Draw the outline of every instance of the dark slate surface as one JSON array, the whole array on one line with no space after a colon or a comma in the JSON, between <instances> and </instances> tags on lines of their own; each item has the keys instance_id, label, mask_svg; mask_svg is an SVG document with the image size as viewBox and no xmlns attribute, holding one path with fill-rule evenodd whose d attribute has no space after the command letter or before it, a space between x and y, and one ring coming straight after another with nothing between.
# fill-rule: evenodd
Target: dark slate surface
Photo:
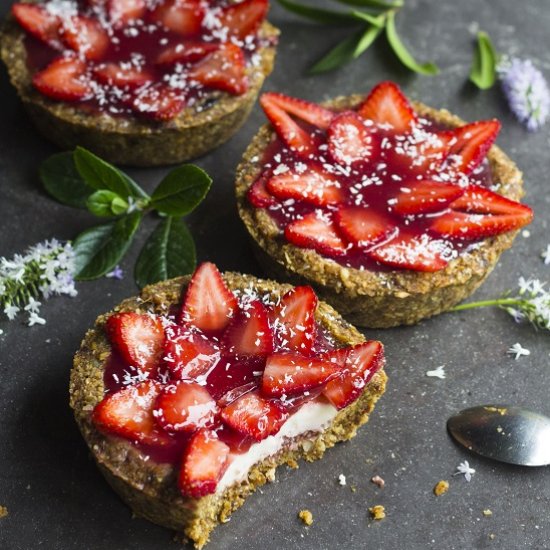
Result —
<instances>
[{"instance_id":1,"label":"dark slate surface","mask_svg":"<svg viewBox=\"0 0 550 550\"><path fill-rule=\"evenodd\" d=\"M387 347L389 386L371 421L354 440L331 450L321 462L301 466L298 471L280 470L278 481L254 495L228 524L216 529L209 548L389 549L550 548L550 470L502 466L473 456L451 442L445 430L445 418L459 409L480 403L501 402L525 405L549 415L550 337L515 323L501 310L484 311L443 315L410 328L365 332L368 337L382 338ZM123 265L128 274L124 281L102 280L78 285L79 297L52 299L42 309L48 325L30 328L1 320L0 358L0 504L9 508L9 517L0 520L0 549L129 549L178 548L169 531L135 518L107 485L92 462L69 411L67 389L72 354L97 315L136 291L130 274L139 241ZM548 58L550 14L547 1L503 2L409 0L398 18L399 28L420 59L435 58L443 70L439 77L416 77L400 68L381 43L348 68L326 76L306 77L305 68L346 30L310 26L274 7L271 18L283 31L276 70L265 87L320 101L333 95L368 91L379 79L397 80L409 95L437 107L446 107L469 120L497 116L504 125L499 141L525 172L527 201L535 207L536 217L528 237L520 236L476 297L486 298L514 286L519 275L549 278L539 254L547 245L549 125L538 134L527 134L510 116L498 89L480 94L465 83L472 52L472 32L479 25L491 34L499 50L533 58L550 78ZM0 73L0 221L0 255L8 256L46 237L69 239L94 222L89 215L59 205L44 195L37 178L37 165L57 149L35 133L2 69ZM189 222L197 239L200 258L216 261L221 268L262 274L253 258L234 206L232 185L234 168L248 141L264 118L257 107L241 133L221 148L197 162L216 180L209 198ZM158 169L131 172L149 190L165 171ZM450 475L464 458L477 470L471 482ZM531 355L514 362L505 351L517 341L531 350ZM367 507L383 503L389 517L380 523L369 519ZM315 522L307 529L295 517L301 508L311 509ZM451 480L450 491L438 499L431 492L439 479ZM447 379L426 378L425 372L445 364ZM376 473L387 481L382 491L368 481ZM337 480L340 473L346 474L349 486L341 487ZM483 517L482 510L492 509L492 517ZM7 11L9 2L2 0L2 13Z\"/></svg>"}]
</instances>

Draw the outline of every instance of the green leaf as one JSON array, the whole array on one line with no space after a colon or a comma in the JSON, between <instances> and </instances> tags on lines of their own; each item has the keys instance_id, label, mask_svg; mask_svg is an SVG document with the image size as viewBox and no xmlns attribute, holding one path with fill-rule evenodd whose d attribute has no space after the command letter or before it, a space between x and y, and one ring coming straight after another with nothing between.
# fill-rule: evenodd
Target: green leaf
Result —
<instances>
[{"instance_id":1,"label":"green leaf","mask_svg":"<svg viewBox=\"0 0 550 550\"><path fill-rule=\"evenodd\" d=\"M387 14L386 35L389 43L392 49L403 65L415 72L426 75L434 75L440 72L438 68L434 63L429 62L421 64L417 62L406 48L399 37L395 25L395 14L391 12Z\"/></svg>"},{"instance_id":2,"label":"green leaf","mask_svg":"<svg viewBox=\"0 0 550 550\"><path fill-rule=\"evenodd\" d=\"M374 9L379 10L387 10L399 8L403 7L404 3L403 0L396 0L392 2L388 1L380 0L337 0L339 3L348 5Z\"/></svg>"},{"instance_id":3,"label":"green leaf","mask_svg":"<svg viewBox=\"0 0 550 550\"><path fill-rule=\"evenodd\" d=\"M104 190L99 190L89 196L86 205L89 211L93 214L99 217L110 217L119 215L125 212L128 208L128 203L121 197L112 191Z\"/></svg>"},{"instance_id":4,"label":"green leaf","mask_svg":"<svg viewBox=\"0 0 550 550\"><path fill-rule=\"evenodd\" d=\"M160 212L169 216L182 216L191 212L203 200L210 188L212 180L207 173L197 166L190 164L186 164L173 169L160 183L153 193L151 199L151 206Z\"/></svg>"},{"instance_id":5,"label":"green leaf","mask_svg":"<svg viewBox=\"0 0 550 550\"><path fill-rule=\"evenodd\" d=\"M122 218L115 222L94 227L85 231L78 236L73 243L75 255L75 280L89 280L98 278L110 271L118 264L128 249L141 220L141 213L135 212Z\"/></svg>"},{"instance_id":6,"label":"green leaf","mask_svg":"<svg viewBox=\"0 0 550 550\"><path fill-rule=\"evenodd\" d=\"M149 237L140 253L135 266L134 276L137 284L140 288L153 283L193 272L196 264L196 253L193 239L185 223L180 218L166 217L157 227Z\"/></svg>"},{"instance_id":7,"label":"green leaf","mask_svg":"<svg viewBox=\"0 0 550 550\"><path fill-rule=\"evenodd\" d=\"M352 11L353 15L360 20L370 24L375 27L381 29L384 25L386 17L385 15L374 16L360 11Z\"/></svg>"},{"instance_id":8,"label":"green leaf","mask_svg":"<svg viewBox=\"0 0 550 550\"><path fill-rule=\"evenodd\" d=\"M480 89L485 90L490 88L494 85L496 78L496 68L498 56L490 38L487 33L480 31L477 35L477 45L473 60L469 77L470 81Z\"/></svg>"},{"instance_id":9,"label":"green leaf","mask_svg":"<svg viewBox=\"0 0 550 550\"><path fill-rule=\"evenodd\" d=\"M281 5L289 11L301 16L320 23L329 24L358 24L358 18L352 13L341 12L332 10L323 9L301 4L290 0L278 0Z\"/></svg>"},{"instance_id":10,"label":"green leaf","mask_svg":"<svg viewBox=\"0 0 550 550\"><path fill-rule=\"evenodd\" d=\"M87 197L95 190L85 182L78 172L75 165L72 152L64 152L48 157L41 165L39 171L40 178L47 192L58 201L69 206L77 208L86 208Z\"/></svg>"}]
</instances>

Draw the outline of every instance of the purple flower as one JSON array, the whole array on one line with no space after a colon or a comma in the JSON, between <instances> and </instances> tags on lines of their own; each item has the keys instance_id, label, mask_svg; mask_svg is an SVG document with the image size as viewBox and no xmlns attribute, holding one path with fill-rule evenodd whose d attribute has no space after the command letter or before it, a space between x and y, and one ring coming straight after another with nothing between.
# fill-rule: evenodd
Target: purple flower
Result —
<instances>
[{"instance_id":1,"label":"purple flower","mask_svg":"<svg viewBox=\"0 0 550 550\"><path fill-rule=\"evenodd\" d=\"M113 270L105 275L105 277L114 279L121 280L124 278L124 273L122 269L117 265Z\"/></svg>"},{"instance_id":2,"label":"purple flower","mask_svg":"<svg viewBox=\"0 0 550 550\"><path fill-rule=\"evenodd\" d=\"M511 110L519 120L531 131L539 129L545 122L548 117L550 109L550 92L546 81L542 73L534 66L530 60L522 60L517 58L505 59L497 67L503 90L506 96Z\"/></svg>"}]
</instances>

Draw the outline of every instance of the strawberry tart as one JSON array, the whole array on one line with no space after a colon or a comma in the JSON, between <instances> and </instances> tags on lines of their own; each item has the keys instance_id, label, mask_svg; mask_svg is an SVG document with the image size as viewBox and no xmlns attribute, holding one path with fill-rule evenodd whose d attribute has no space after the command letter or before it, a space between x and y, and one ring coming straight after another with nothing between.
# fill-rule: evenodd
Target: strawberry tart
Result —
<instances>
[{"instance_id":1,"label":"strawberry tart","mask_svg":"<svg viewBox=\"0 0 550 550\"><path fill-rule=\"evenodd\" d=\"M383 81L366 96L340 97L322 106L276 93L265 93L260 100L270 124L262 127L246 151L237 172L236 191L240 215L252 238L259 259L270 273L298 284L312 284L319 294L351 322L363 326L384 328L404 324L410 324L448 309L472 293L492 271L501 253L511 246L518 229L532 221L532 209L517 202L522 196L522 175L511 160L494 144L501 125L496 119L467 124L446 110L436 110L419 103L410 103L395 84Z\"/></svg>"},{"instance_id":2,"label":"strawberry tart","mask_svg":"<svg viewBox=\"0 0 550 550\"><path fill-rule=\"evenodd\" d=\"M284 463L295 464L297 459L315 460L336 443L353 437L385 390L384 354L381 342L367 341L329 306L319 301L310 286L293 287L234 273L221 274L213 264L205 263L189 278L174 279L145 288L139 297L128 299L108 315L101 316L85 338L75 358L70 387L71 406L82 433L98 465L110 484L139 516L184 533L199 549L206 543L213 528L228 518L258 486L274 479L276 467Z\"/></svg>"},{"instance_id":3,"label":"strawberry tart","mask_svg":"<svg viewBox=\"0 0 550 550\"><path fill-rule=\"evenodd\" d=\"M11 81L39 130L62 148L85 146L111 162L142 166L176 163L204 154L224 142L239 129L253 106L264 80L273 68L278 31L266 21L269 0L243 0L239 2L224 0L46 0L40 3L20 2L14 4L1 34L1 56L8 69Z\"/></svg>"}]
</instances>

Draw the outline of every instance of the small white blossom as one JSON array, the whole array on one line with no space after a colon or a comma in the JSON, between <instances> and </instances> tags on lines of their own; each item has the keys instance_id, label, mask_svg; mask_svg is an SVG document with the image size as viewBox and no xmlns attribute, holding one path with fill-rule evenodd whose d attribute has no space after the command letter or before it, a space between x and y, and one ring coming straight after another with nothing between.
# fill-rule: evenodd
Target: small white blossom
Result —
<instances>
[{"instance_id":1,"label":"small white blossom","mask_svg":"<svg viewBox=\"0 0 550 550\"><path fill-rule=\"evenodd\" d=\"M522 356L526 356L530 355L530 350L526 349L527 348L522 347L520 343L515 343L514 345L510 347L507 351L508 354L513 355L515 360L520 359L518 358Z\"/></svg>"},{"instance_id":2,"label":"small white blossom","mask_svg":"<svg viewBox=\"0 0 550 550\"><path fill-rule=\"evenodd\" d=\"M467 460L459 464L456 469L457 471L453 474L454 476L459 475L464 475L467 482L470 482L473 474L475 474L475 469L471 468Z\"/></svg>"},{"instance_id":3,"label":"small white blossom","mask_svg":"<svg viewBox=\"0 0 550 550\"><path fill-rule=\"evenodd\" d=\"M35 325L35 324L44 325L46 324L46 320L43 318L38 316L38 314L34 312L31 312L29 316L28 322L28 326L31 327Z\"/></svg>"},{"instance_id":4,"label":"small white blossom","mask_svg":"<svg viewBox=\"0 0 550 550\"><path fill-rule=\"evenodd\" d=\"M440 379L444 379L446 378L446 374L444 369L444 365L442 365L433 370L429 371L426 372L426 376L431 377L435 377Z\"/></svg>"},{"instance_id":5,"label":"small white blossom","mask_svg":"<svg viewBox=\"0 0 550 550\"><path fill-rule=\"evenodd\" d=\"M10 321L14 319L20 310L21 309L16 306L12 305L6 305L3 311Z\"/></svg>"},{"instance_id":6,"label":"small white blossom","mask_svg":"<svg viewBox=\"0 0 550 550\"><path fill-rule=\"evenodd\" d=\"M40 301L35 300L32 296L30 296L27 304L24 308L24 310L33 313L38 313L41 305L42 305Z\"/></svg>"}]
</instances>

